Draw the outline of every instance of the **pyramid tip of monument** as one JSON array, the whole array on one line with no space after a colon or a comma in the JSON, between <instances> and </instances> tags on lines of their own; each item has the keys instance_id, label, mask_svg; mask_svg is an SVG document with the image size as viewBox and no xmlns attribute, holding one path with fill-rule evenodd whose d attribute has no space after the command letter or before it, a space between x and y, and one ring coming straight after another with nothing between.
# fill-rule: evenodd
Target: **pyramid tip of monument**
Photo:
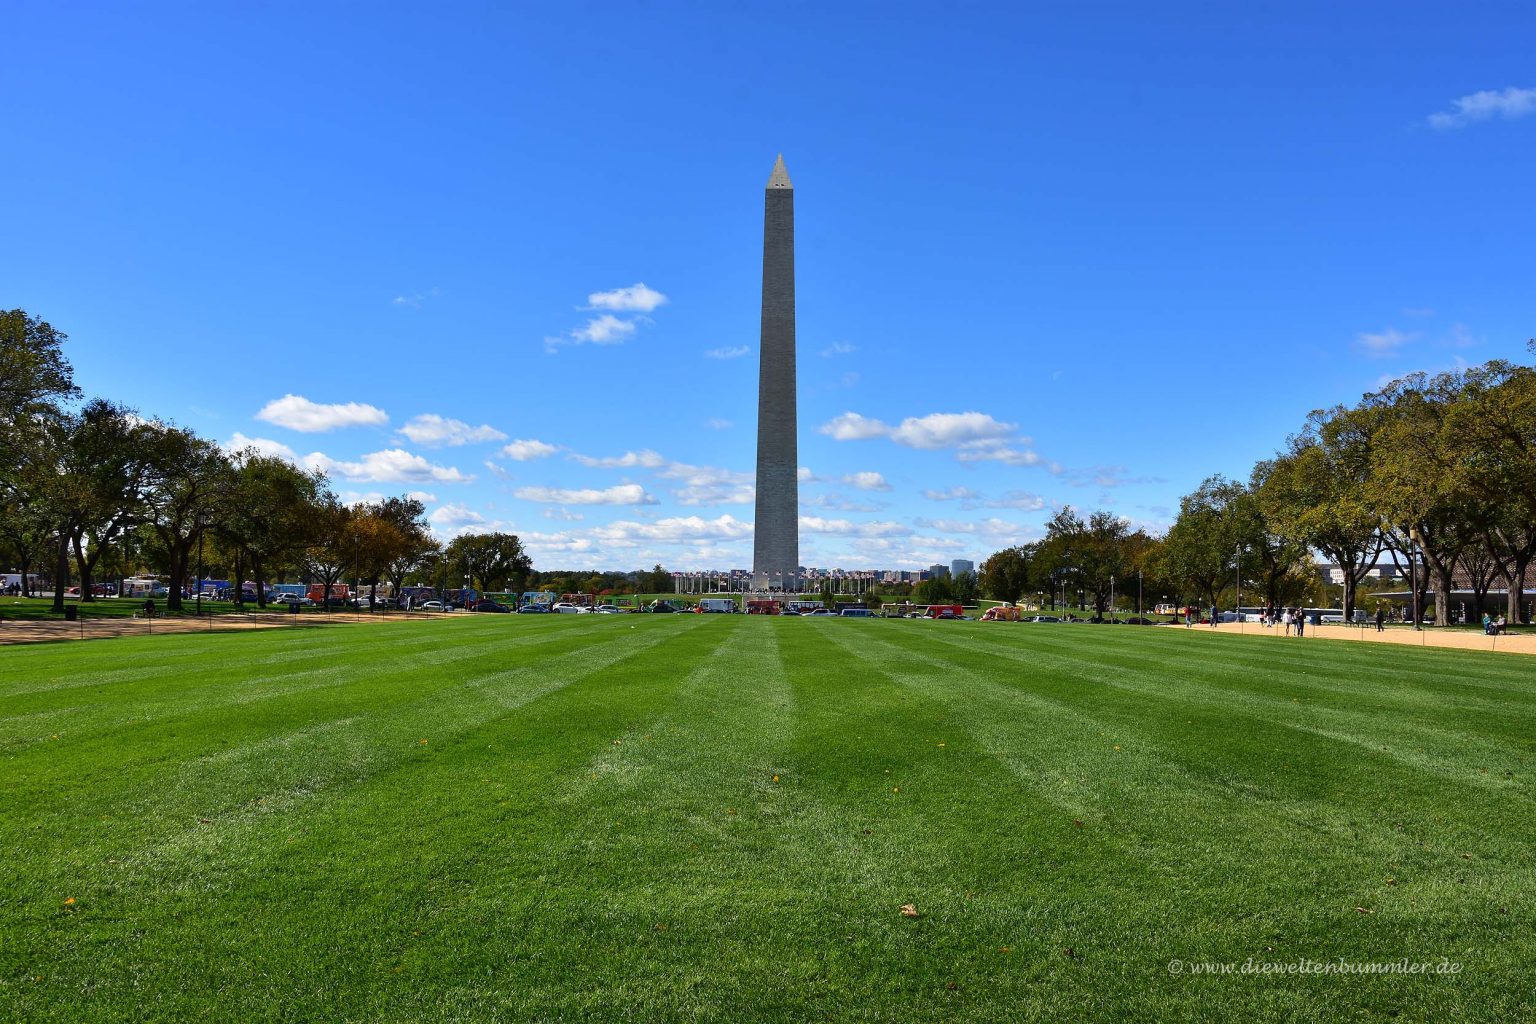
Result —
<instances>
[{"instance_id":1,"label":"pyramid tip of monument","mask_svg":"<svg viewBox=\"0 0 1536 1024\"><path fill-rule=\"evenodd\" d=\"M777 158L768 183L769 188L793 188L781 152Z\"/></svg>"}]
</instances>

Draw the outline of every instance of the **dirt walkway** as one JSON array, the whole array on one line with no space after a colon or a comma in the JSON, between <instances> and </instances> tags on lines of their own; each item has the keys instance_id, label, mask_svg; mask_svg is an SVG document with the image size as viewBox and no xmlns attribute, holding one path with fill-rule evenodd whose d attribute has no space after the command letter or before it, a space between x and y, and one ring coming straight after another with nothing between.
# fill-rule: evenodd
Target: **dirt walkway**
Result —
<instances>
[{"instance_id":1,"label":"dirt walkway","mask_svg":"<svg viewBox=\"0 0 1536 1024\"><path fill-rule=\"evenodd\" d=\"M1438 631L1431 629L1416 631L1410 628L1389 627L1378 634L1373 624L1364 628L1340 625L1308 626L1303 637L1288 636L1280 626L1265 627L1253 622L1243 623L1224 623L1216 628L1224 633L1272 637L1278 641L1305 642L1315 638L1356 642L1397 644L1402 645L1536 655L1536 633L1525 631L1515 634L1492 637L1469 631L1459 630ZM1212 631L1210 626L1194 625L1190 631Z\"/></svg>"},{"instance_id":2,"label":"dirt walkway","mask_svg":"<svg viewBox=\"0 0 1536 1024\"><path fill-rule=\"evenodd\" d=\"M424 620L439 617L427 615L355 615L339 613L333 616L256 613L257 614L207 616L201 619L186 617L148 619L122 616L95 618L85 617L74 623L55 619L39 620L16 620L8 618L0 622L0 645L68 640L93 639L178 633L248 632L252 630L314 628L341 625L361 625Z\"/></svg>"}]
</instances>

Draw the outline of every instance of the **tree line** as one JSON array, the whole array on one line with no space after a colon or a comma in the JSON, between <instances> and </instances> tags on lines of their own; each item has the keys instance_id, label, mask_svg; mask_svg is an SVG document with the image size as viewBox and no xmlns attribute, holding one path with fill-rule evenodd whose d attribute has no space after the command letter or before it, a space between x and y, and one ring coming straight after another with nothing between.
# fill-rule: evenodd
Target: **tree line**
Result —
<instances>
[{"instance_id":1,"label":"tree line","mask_svg":"<svg viewBox=\"0 0 1536 1024\"><path fill-rule=\"evenodd\" d=\"M984 595L1014 602L1029 593L1084 593L1102 615L1114 580L1125 589L1140 583L1147 594L1173 595L1182 603L1214 605L1240 588L1252 604L1291 605L1314 596L1319 584L1318 554L1339 568L1343 615L1353 618L1363 583L1381 563L1406 579L1418 622L1432 593L1436 623L1448 622L1457 576L1469 581L1476 615L1482 613L1491 590L1503 590L1508 620L1530 622L1522 596L1536 549L1536 368L1498 360L1439 374L1408 375L1364 396L1354 405L1315 410L1274 456L1257 462L1246 483L1215 474L1182 499L1176 521L1164 535L1152 538L1105 511L1084 519L1068 507L1053 518L1042 541L997 552L983 563L978 578Z\"/></svg>"},{"instance_id":2,"label":"tree line","mask_svg":"<svg viewBox=\"0 0 1536 1024\"><path fill-rule=\"evenodd\" d=\"M66 582L77 579L82 602L94 599L94 580L149 571L167 577L167 608L180 611L190 577L200 567L230 575L234 600L243 600L241 581L253 580L255 601L264 607L269 583L290 575L330 587L347 577L376 592L382 581L397 590L411 582L456 586L461 577L480 590L499 590L526 579L533 567L517 536L504 533L466 534L443 546L431 536L422 502L407 496L346 504L331 490L325 475L253 449L229 451L195 433L101 397L84 400L62 351L67 335L22 310L0 311L0 559L19 570L23 593L30 593L32 572L53 580L54 609L63 610Z\"/></svg>"}]
</instances>

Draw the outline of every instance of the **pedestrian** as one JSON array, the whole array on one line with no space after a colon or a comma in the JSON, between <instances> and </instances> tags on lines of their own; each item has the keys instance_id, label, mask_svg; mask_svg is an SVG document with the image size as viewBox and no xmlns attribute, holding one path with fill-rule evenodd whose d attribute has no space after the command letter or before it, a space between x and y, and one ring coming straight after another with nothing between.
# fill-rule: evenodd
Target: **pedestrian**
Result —
<instances>
[{"instance_id":1,"label":"pedestrian","mask_svg":"<svg viewBox=\"0 0 1536 1024\"><path fill-rule=\"evenodd\" d=\"M1296 624L1297 636L1300 637L1304 635L1305 619L1305 609L1298 608L1295 620Z\"/></svg>"},{"instance_id":2,"label":"pedestrian","mask_svg":"<svg viewBox=\"0 0 1536 1024\"><path fill-rule=\"evenodd\" d=\"M1283 629L1285 635L1289 636L1291 632L1291 628L1292 618L1290 609L1286 608L1283 612L1281 618L1281 622Z\"/></svg>"},{"instance_id":3,"label":"pedestrian","mask_svg":"<svg viewBox=\"0 0 1536 1024\"><path fill-rule=\"evenodd\" d=\"M1218 609L1217 605L1213 604L1210 610L1210 625L1213 629L1217 627L1219 619L1218 618Z\"/></svg>"},{"instance_id":4,"label":"pedestrian","mask_svg":"<svg viewBox=\"0 0 1536 1024\"><path fill-rule=\"evenodd\" d=\"M1378 603L1375 614L1376 632L1384 632L1385 611L1382 605Z\"/></svg>"},{"instance_id":5,"label":"pedestrian","mask_svg":"<svg viewBox=\"0 0 1536 1024\"><path fill-rule=\"evenodd\" d=\"M1193 620L1192 608L1186 607L1184 611L1185 628L1191 628Z\"/></svg>"}]
</instances>

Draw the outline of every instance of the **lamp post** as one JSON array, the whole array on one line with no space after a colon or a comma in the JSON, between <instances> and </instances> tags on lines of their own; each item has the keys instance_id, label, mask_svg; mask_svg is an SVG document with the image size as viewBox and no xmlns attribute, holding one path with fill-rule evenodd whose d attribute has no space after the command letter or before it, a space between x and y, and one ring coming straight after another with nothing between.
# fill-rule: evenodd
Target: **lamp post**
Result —
<instances>
[{"instance_id":1,"label":"lamp post","mask_svg":"<svg viewBox=\"0 0 1536 1024\"><path fill-rule=\"evenodd\" d=\"M1415 631L1422 629L1417 565L1418 555L1418 537L1417 528L1409 530L1410 544L1410 583L1412 614Z\"/></svg>"},{"instance_id":2,"label":"lamp post","mask_svg":"<svg viewBox=\"0 0 1536 1024\"><path fill-rule=\"evenodd\" d=\"M1243 552L1243 546L1240 542L1236 547L1236 613L1241 633L1243 631L1244 618L1241 609L1241 559Z\"/></svg>"},{"instance_id":3,"label":"lamp post","mask_svg":"<svg viewBox=\"0 0 1536 1024\"><path fill-rule=\"evenodd\" d=\"M1144 620L1142 599L1143 579L1143 574L1142 570L1138 569L1138 587L1137 610L1137 617Z\"/></svg>"},{"instance_id":4,"label":"lamp post","mask_svg":"<svg viewBox=\"0 0 1536 1024\"><path fill-rule=\"evenodd\" d=\"M196 608L195 614L200 618L203 592L204 563L203 558L203 535L206 528L200 517L198 523L199 528L198 541L198 560Z\"/></svg>"}]
</instances>

